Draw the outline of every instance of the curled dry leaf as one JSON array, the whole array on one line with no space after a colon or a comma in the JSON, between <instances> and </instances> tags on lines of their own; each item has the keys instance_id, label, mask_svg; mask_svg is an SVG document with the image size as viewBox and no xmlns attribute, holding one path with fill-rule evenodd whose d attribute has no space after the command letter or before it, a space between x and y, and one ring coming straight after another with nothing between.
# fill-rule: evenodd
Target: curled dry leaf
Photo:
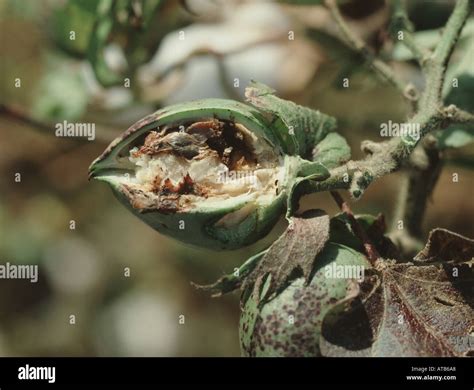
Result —
<instances>
[{"instance_id":1,"label":"curled dry leaf","mask_svg":"<svg viewBox=\"0 0 474 390\"><path fill-rule=\"evenodd\" d=\"M447 261L462 262L471 260L474 256L474 240L470 239L458 234L442 228L438 228L431 231L427 243L424 248L415 256L414 261L421 261L430 262L439 261Z\"/></svg>"},{"instance_id":2,"label":"curled dry leaf","mask_svg":"<svg viewBox=\"0 0 474 390\"><path fill-rule=\"evenodd\" d=\"M443 229L432 230L426 247L416 256L417 260L437 259L438 263L406 263L402 264L389 260L384 260L379 263L377 268L366 273L364 281L359 284L359 294L343 300L330 311L324 319L320 344L322 354L328 356L470 356L473 352L474 306L474 282L473 261L474 241Z\"/></svg>"},{"instance_id":3,"label":"curled dry leaf","mask_svg":"<svg viewBox=\"0 0 474 390\"><path fill-rule=\"evenodd\" d=\"M244 281L242 288L244 295L247 290L253 289L253 293L257 303L271 297L284 286L290 280L302 274L308 283L315 259L320 252L321 252L329 238L329 230L330 220L328 215L322 210L309 210L298 216L292 217L286 230L270 247L261 260ZM268 281L265 293L261 292L266 280Z\"/></svg>"}]
</instances>

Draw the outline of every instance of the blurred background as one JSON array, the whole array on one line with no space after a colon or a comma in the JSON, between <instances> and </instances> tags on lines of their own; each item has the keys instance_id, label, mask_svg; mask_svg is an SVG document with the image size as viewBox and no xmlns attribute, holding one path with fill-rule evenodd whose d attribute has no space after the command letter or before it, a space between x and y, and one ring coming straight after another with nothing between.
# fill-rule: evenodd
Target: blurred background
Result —
<instances>
[{"instance_id":1,"label":"blurred background","mask_svg":"<svg viewBox=\"0 0 474 390\"><path fill-rule=\"evenodd\" d=\"M280 96L336 116L340 132L348 138L355 159L362 157L360 142L365 139L380 140L379 123L405 120L409 109L394 89L378 80L336 36L337 29L323 6L291 4L299 1L185 0L112 0L0 0L0 263L33 264L39 265L39 283L22 280L0 280L0 356L239 356L238 338L239 294L213 298L191 286L190 281L205 285L229 272L274 239L285 227L282 221L267 238L249 248L228 252L213 252L189 247L160 235L133 216L115 200L107 186L86 180L88 166L116 136L142 117L167 104L205 97L224 97L242 100L245 86L252 78L273 86ZM444 152L446 163L427 210L424 226L425 235L432 227L443 227L474 238L473 176L468 169L474 165L474 151L469 145ZM416 65L388 36L389 12L382 0L343 1L342 11L353 29L403 77L421 87L423 81ZM401 176L399 172L377 181L353 207L355 213L384 213L390 224ZM444 1L409 1L410 14L417 30L427 31L426 39L437 42L433 31L444 25L454 2ZM96 123L96 139L55 137L54 124L64 121ZM319 207L334 215L338 210L326 193L305 197L302 208ZM350 88L342 88L343 77L350 77ZM459 182L452 184L452 173L459 173ZM452 60L458 62L463 50L458 51ZM70 315L75 315L75 324L70 324Z\"/></svg>"}]
</instances>

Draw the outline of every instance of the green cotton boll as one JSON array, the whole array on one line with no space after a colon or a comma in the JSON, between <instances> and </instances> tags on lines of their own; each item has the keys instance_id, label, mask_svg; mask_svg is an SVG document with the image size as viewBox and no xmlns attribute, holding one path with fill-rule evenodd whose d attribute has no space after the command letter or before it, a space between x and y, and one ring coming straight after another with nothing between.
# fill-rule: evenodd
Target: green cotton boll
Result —
<instances>
[{"instance_id":1,"label":"green cotton boll","mask_svg":"<svg viewBox=\"0 0 474 390\"><path fill-rule=\"evenodd\" d=\"M123 135L112 142L90 167L90 177L107 183L124 206L155 230L188 244L213 249L234 249L251 244L266 236L285 212L291 187L298 176L310 176L315 180L328 178L328 171L321 163L308 161L297 155L285 155L285 146L280 143L270 122L255 108L232 100L214 99L205 99L166 107L132 125Z\"/></svg>"},{"instance_id":2,"label":"green cotton boll","mask_svg":"<svg viewBox=\"0 0 474 390\"><path fill-rule=\"evenodd\" d=\"M241 349L242 355L250 357L313 357L321 355L320 346L320 339L323 320L330 309L347 296L351 288L351 279L357 279L365 274L365 270L370 268L370 264L361 253L343 245L329 242L321 253L316 257L314 273L310 283L306 286L304 276L292 280L275 298L258 305L254 296L250 296L243 302L239 328ZM265 295L268 279L262 289L261 296Z\"/></svg>"}]
</instances>

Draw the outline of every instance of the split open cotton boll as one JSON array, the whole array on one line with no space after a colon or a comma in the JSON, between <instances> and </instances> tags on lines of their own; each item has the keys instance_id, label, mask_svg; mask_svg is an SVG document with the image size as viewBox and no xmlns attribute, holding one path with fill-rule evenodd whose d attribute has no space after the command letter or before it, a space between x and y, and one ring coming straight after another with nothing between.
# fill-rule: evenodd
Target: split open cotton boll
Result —
<instances>
[{"instance_id":1,"label":"split open cotton boll","mask_svg":"<svg viewBox=\"0 0 474 390\"><path fill-rule=\"evenodd\" d=\"M220 99L202 99L166 107L138 121L112 142L90 166L89 177L108 183L119 200L133 213L156 230L186 243L213 249L234 249L251 244L266 236L292 203L291 198L298 177L310 177L312 181L327 178L330 173L322 163L305 160L306 151L312 149L311 145L326 129L327 116L305 109L301 110L303 117L300 122L308 125L297 134L293 133L281 117L236 101ZM267 86L254 85L253 92L258 89L266 96L272 93ZM329 129L333 127L330 117Z\"/></svg>"},{"instance_id":2,"label":"split open cotton boll","mask_svg":"<svg viewBox=\"0 0 474 390\"><path fill-rule=\"evenodd\" d=\"M172 121L165 119L170 109L162 109L164 120L160 122L160 111L134 125L118 139L91 165L90 176L108 183L119 200L132 212L156 230L190 244L216 249L232 249L251 244L268 233L283 214L286 196L284 189L288 168L285 155L271 137L266 134L267 127L244 105L229 101L213 100L201 103L217 105L211 115L202 115L202 106L196 105L201 110L197 116L192 110L177 121L171 108Z\"/></svg>"}]
</instances>

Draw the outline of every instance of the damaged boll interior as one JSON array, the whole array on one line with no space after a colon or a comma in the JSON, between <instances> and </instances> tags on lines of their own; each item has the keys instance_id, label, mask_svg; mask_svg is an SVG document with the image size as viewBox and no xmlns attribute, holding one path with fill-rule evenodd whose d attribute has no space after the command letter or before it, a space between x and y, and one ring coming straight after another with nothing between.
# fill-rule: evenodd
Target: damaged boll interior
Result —
<instances>
[{"instance_id":1,"label":"damaged boll interior","mask_svg":"<svg viewBox=\"0 0 474 390\"><path fill-rule=\"evenodd\" d=\"M122 155L132 163L133 169L116 177L132 206L139 211L158 210L163 213L171 213L231 198L244 198L248 201L254 200L260 203L271 202L278 194L278 185L282 182L283 168L283 159L266 140L261 140L241 124L232 121L210 118L177 124L160 126L137 138Z\"/></svg>"}]
</instances>

